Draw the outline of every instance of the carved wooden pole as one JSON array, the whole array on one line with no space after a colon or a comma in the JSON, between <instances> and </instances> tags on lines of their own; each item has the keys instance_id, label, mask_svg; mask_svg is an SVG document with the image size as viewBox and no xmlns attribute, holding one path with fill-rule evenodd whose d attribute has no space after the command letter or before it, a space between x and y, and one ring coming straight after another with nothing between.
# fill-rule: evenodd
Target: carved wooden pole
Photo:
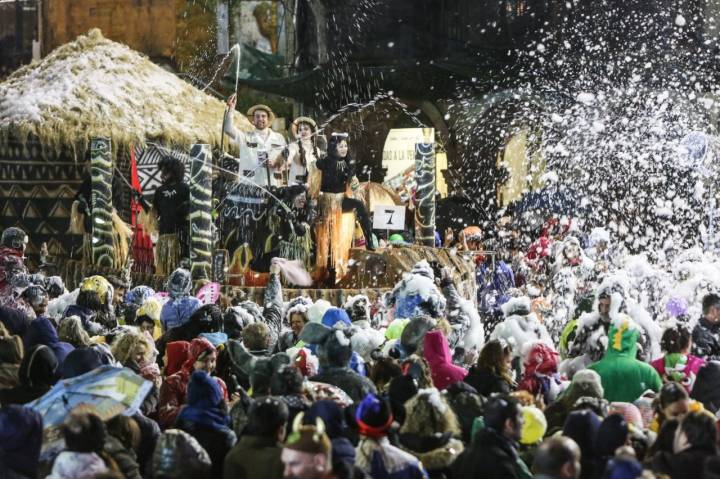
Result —
<instances>
[{"instance_id":1,"label":"carved wooden pole","mask_svg":"<svg viewBox=\"0 0 720 479\"><path fill-rule=\"evenodd\" d=\"M114 263L112 211L112 180L113 162L110 138L91 138L91 201L92 205L91 224L91 241L92 261L94 265L103 267L112 268Z\"/></svg>"},{"instance_id":2,"label":"carved wooden pole","mask_svg":"<svg viewBox=\"0 0 720 479\"><path fill-rule=\"evenodd\" d=\"M212 218L211 214L212 206L212 182L211 155L210 144L193 144L190 153L192 159L190 181L190 259L192 264L191 269L193 279L210 279L212 268Z\"/></svg>"},{"instance_id":3,"label":"carved wooden pole","mask_svg":"<svg viewBox=\"0 0 720 479\"><path fill-rule=\"evenodd\" d=\"M420 245L432 247L435 243L435 161L434 144L432 143L417 143L415 150L415 175L417 187L416 194L415 221L415 243Z\"/></svg>"}]
</instances>

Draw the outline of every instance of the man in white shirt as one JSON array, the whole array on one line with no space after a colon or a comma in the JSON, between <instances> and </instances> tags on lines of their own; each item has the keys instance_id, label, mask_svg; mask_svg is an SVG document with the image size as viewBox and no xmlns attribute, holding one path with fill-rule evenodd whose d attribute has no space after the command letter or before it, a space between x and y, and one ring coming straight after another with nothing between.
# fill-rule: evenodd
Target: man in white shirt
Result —
<instances>
[{"instance_id":1,"label":"man in white shirt","mask_svg":"<svg viewBox=\"0 0 720 479\"><path fill-rule=\"evenodd\" d=\"M266 191L273 187L281 186L283 165L281 153L286 145L285 138L271 129L271 125L275 117L271 109L264 105L255 105L248 110L247 115L256 129L250 132L243 132L233 126L231 113L235 108L237 95L233 94L227 101L229 111L224 124L224 131L228 136L231 144L239 153L237 160L238 174L236 184L231 187L224 201L222 212L222 240L226 248L233 257L237 254L250 253L256 258L260 256L263 241L256 241L262 233L258 230L266 230L266 215L269 208L269 197ZM247 264L251 258L241 258L242 263Z\"/></svg>"}]
</instances>

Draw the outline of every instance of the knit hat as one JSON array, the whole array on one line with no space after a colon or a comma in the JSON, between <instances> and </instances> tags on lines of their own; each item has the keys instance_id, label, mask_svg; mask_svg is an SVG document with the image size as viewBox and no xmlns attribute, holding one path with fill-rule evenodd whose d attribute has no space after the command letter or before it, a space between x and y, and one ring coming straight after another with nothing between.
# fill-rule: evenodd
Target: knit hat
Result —
<instances>
[{"instance_id":1,"label":"knit hat","mask_svg":"<svg viewBox=\"0 0 720 479\"><path fill-rule=\"evenodd\" d=\"M349 327L351 324L350 318L347 313L344 309L333 307L329 307L325 312L322 317L321 324L322 324L330 328Z\"/></svg>"},{"instance_id":2,"label":"knit hat","mask_svg":"<svg viewBox=\"0 0 720 479\"><path fill-rule=\"evenodd\" d=\"M614 455L616 449L625 444L629 434L629 429L628 424L624 418L618 414L613 414L605 418L600 426L596 438L595 445L598 456L610 456Z\"/></svg>"},{"instance_id":3,"label":"knit hat","mask_svg":"<svg viewBox=\"0 0 720 479\"><path fill-rule=\"evenodd\" d=\"M609 409L609 414L618 414L622 416L628 424L631 424L635 427L642 430L644 428L642 415L638 407L631 403L623 402L611 402Z\"/></svg>"},{"instance_id":4,"label":"knit hat","mask_svg":"<svg viewBox=\"0 0 720 479\"><path fill-rule=\"evenodd\" d=\"M313 403L309 410L305 413L304 422L307 425L312 425L316 423L316 418L320 418L323 422L325 426L327 435L332 439L341 437L345 434L347 427L345 417L341 408L335 401L329 400L321 400Z\"/></svg>"},{"instance_id":5,"label":"knit hat","mask_svg":"<svg viewBox=\"0 0 720 479\"><path fill-rule=\"evenodd\" d=\"M322 454L329 455L331 451L331 442L328 436L325 432L325 426L323 420L318 416L315 420L315 425L303 425L304 413L300 413L294 418L292 431L288 436L283 448L311 454Z\"/></svg>"},{"instance_id":6,"label":"knit hat","mask_svg":"<svg viewBox=\"0 0 720 479\"><path fill-rule=\"evenodd\" d=\"M378 438L386 436L389 429L393 421L393 417L390 406L386 400L379 398L373 394L368 394L359 405L356 411L355 418L359 428L360 435L372 438Z\"/></svg>"},{"instance_id":7,"label":"knit hat","mask_svg":"<svg viewBox=\"0 0 720 479\"><path fill-rule=\"evenodd\" d=\"M62 295L65 291L65 286L63 282L61 277L57 276L50 276L45 278L45 287L47 291L50 296L55 297Z\"/></svg>"},{"instance_id":8,"label":"knit hat","mask_svg":"<svg viewBox=\"0 0 720 479\"><path fill-rule=\"evenodd\" d=\"M601 419L593 411L587 410L574 411L569 414L564 424L562 434L574 440L580 448L583 458L589 458L593 455L595 446L595 439L601 424Z\"/></svg>"},{"instance_id":9,"label":"knit hat","mask_svg":"<svg viewBox=\"0 0 720 479\"><path fill-rule=\"evenodd\" d=\"M532 445L538 443L544 436L547 429L547 421L542 411L533 406L522 406L524 421L522 428L520 442L524 445Z\"/></svg>"},{"instance_id":10,"label":"knit hat","mask_svg":"<svg viewBox=\"0 0 720 479\"><path fill-rule=\"evenodd\" d=\"M604 397L604 390L601 383L601 379L599 375L596 371L589 369L584 369L575 373L572 379L571 385L569 387L572 391L574 396L578 398L585 396L601 398Z\"/></svg>"},{"instance_id":11,"label":"knit hat","mask_svg":"<svg viewBox=\"0 0 720 479\"><path fill-rule=\"evenodd\" d=\"M21 249L27 245L28 241L28 237L26 233L21 229L17 227L7 227L2 233L0 240L0 245L10 248L17 249Z\"/></svg>"},{"instance_id":12,"label":"knit hat","mask_svg":"<svg viewBox=\"0 0 720 479\"><path fill-rule=\"evenodd\" d=\"M128 291L125 296L124 301L126 304L130 304L139 307L144 304L144 302L155 294L154 290L147 286L141 285L133 288Z\"/></svg>"},{"instance_id":13,"label":"knit hat","mask_svg":"<svg viewBox=\"0 0 720 479\"><path fill-rule=\"evenodd\" d=\"M190 272L187 270L182 268L178 268L170 274L166 284L166 288L169 295L172 299L174 299L189 295L192 288L192 278Z\"/></svg>"},{"instance_id":14,"label":"knit hat","mask_svg":"<svg viewBox=\"0 0 720 479\"><path fill-rule=\"evenodd\" d=\"M325 313L332 305L327 300L319 299L313 304L309 307L307 312L307 316L310 322L320 323Z\"/></svg>"}]
</instances>

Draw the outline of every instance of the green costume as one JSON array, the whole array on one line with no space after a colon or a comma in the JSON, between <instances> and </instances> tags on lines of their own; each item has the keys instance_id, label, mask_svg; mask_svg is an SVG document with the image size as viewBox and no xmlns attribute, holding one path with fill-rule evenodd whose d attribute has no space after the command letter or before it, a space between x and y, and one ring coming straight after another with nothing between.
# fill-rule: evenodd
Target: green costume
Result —
<instances>
[{"instance_id":1,"label":"green costume","mask_svg":"<svg viewBox=\"0 0 720 479\"><path fill-rule=\"evenodd\" d=\"M633 402L649 389L658 392L662 385L662 381L656 370L650 365L636 359L637 343L639 332L627 316L612 323L608 336L608 347L603 359L589 366L589 368L597 372L600 376L606 399L610 402L618 401L623 402Z\"/></svg>"}]
</instances>

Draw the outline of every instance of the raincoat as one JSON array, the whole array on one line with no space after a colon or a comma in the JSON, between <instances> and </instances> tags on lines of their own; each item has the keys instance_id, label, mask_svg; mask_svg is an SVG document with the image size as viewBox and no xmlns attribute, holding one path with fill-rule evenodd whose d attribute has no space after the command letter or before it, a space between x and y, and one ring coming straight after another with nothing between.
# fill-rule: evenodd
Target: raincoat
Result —
<instances>
[{"instance_id":1,"label":"raincoat","mask_svg":"<svg viewBox=\"0 0 720 479\"><path fill-rule=\"evenodd\" d=\"M180 371L166 378L161 387L160 392L158 415L158 421L162 428L169 428L174 424L182 406L186 401L187 386L191 375L194 370L194 364L199 356L205 351L209 349L215 349L209 341L203 338L195 338L191 343L187 359ZM221 379L215 378L223 392L224 399L227 400L228 396L226 385Z\"/></svg>"}]
</instances>

